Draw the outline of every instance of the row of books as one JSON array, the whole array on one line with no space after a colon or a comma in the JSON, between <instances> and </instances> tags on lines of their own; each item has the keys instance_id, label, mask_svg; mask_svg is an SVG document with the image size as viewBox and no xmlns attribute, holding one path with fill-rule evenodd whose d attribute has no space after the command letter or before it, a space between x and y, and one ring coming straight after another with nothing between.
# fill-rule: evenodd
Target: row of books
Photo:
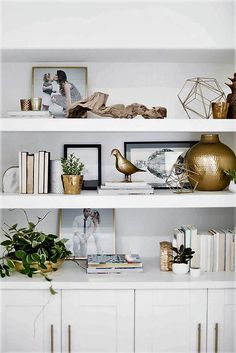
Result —
<instances>
[{"instance_id":1,"label":"row of books","mask_svg":"<svg viewBox=\"0 0 236 353\"><path fill-rule=\"evenodd\" d=\"M114 182L110 181L112 182L106 182L98 188L98 193L101 195L126 195L139 194L137 195L143 194L153 194L154 190L152 186L146 182Z\"/></svg>"},{"instance_id":2,"label":"row of books","mask_svg":"<svg viewBox=\"0 0 236 353\"><path fill-rule=\"evenodd\" d=\"M19 183L20 193L27 194L41 194L48 193L49 177L50 152L44 151L40 151L36 153L23 152L19 152Z\"/></svg>"},{"instance_id":3,"label":"row of books","mask_svg":"<svg viewBox=\"0 0 236 353\"><path fill-rule=\"evenodd\" d=\"M109 254L110 255L105 254L97 255L88 255L87 260L87 273L90 274L112 273L135 272L143 272L143 264L139 255L137 254Z\"/></svg>"},{"instance_id":4,"label":"row of books","mask_svg":"<svg viewBox=\"0 0 236 353\"><path fill-rule=\"evenodd\" d=\"M223 229L209 229L208 231L198 232L197 228L193 225L184 225L179 228L174 228L173 246L179 248L182 243L187 247L191 247L195 252L191 261L191 267L199 267L201 271L210 272L231 271L235 271L236 267L236 234L235 230Z\"/></svg>"}]
</instances>

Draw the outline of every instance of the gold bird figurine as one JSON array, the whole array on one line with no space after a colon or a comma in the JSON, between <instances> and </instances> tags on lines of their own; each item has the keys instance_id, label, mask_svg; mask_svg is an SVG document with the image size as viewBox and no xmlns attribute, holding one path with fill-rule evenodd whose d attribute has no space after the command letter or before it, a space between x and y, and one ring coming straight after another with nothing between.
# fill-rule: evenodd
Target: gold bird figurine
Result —
<instances>
[{"instance_id":1,"label":"gold bird figurine","mask_svg":"<svg viewBox=\"0 0 236 353\"><path fill-rule=\"evenodd\" d=\"M111 155L115 156L116 160L116 169L120 172L124 174L125 174L125 182L131 182L131 175L137 172L147 172L144 170L140 169L133 164L128 160L122 156L122 155L118 149L114 149L111 151Z\"/></svg>"}]
</instances>

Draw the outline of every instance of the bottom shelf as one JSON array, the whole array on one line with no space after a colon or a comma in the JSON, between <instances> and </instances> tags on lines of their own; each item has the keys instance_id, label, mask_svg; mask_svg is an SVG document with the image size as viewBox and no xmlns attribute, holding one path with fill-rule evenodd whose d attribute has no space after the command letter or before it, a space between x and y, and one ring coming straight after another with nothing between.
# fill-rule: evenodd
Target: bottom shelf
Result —
<instances>
[{"instance_id":1,"label":"bottom shelf","mask_svg":"<svg viewBox=\"0 0 236 353\"><path fill-rule=\"evenodd\" d=\"M72 261L66 261L59 270L51 274L53 288L58 289L181 289L232 288L236 288L236 272L230 272L201 273L199 277L191 277L189 273L185 275L177 275L171 272L161 272L159 268L159 258L151 258L147 259L143 259L144 269L143 273L134 273L87 275L85 270L81 268ZM36 276L32 279L15 272L12 276L0 280L0 289L47 289L52 284L46 281L40 276Z\"/></svg>"},{"instance_id":2,"label":"bottom shelf","mask_svg":"<svg viewBox=\"0 0 236 353\"><path fill-rule=\"evenodd\" d=\"M0 207L5 209L12 208L29 208L33 209L42 208L79 208L90 207L92 206L98 208L206 208L229 207L236 207L236 193L228 191L208 192L195 191L194 193L182 194L177 194L173 193L169 190L157 190L154 195L98 195L97 191L84 191L79 195L49 194L42 194L38 195L34 194L4 194L0 195Z\"/></svg>"}]
</instances>

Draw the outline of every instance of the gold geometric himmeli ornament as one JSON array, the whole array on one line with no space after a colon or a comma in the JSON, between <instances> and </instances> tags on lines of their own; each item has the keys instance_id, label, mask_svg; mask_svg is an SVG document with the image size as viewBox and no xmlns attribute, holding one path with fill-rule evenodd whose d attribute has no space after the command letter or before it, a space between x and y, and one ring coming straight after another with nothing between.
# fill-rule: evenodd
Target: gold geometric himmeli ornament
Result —
<instances>
[{"instance_id":1,"label":"gold geometric himmeli ornament","mask_svg":"<svg viewBox=\"0 0 236 353\"><path fill-rule=\"evenodd\" d=\"M202 176L198 173L190 170L186 168L185 164L179 163L175 163L172 168L169 175L166 179L166 183L172 192L177 193L193 193L195 190Z\"/></svg>"},{"instance_id":2,"label":"gold geometric himmeli ornament","mask_svg":"<svg viewBox=\"0 0 236 353\"><path fill-rule=\"evenodd\" d=\"M185 83L178 95L178 97L181 103L189 118L199 118L208 119L212 116L212 112L211 103L222 100L226 100L226 97L224 93L216 79L212 78L198 78L187 79Z\"/></svg>"}]
</instances>

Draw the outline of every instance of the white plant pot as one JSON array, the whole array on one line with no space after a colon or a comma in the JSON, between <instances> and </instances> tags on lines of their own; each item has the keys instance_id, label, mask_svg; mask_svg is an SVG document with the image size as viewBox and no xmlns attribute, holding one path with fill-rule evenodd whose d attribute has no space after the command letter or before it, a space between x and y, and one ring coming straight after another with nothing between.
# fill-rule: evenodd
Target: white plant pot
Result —
<instances>
[{"instance_id":1,"label":"white plant pot","mask_svg":"<svg viewBox=\"0 0 236 353\"><path fill-rule=\"evenodd\" d=\"M176 274L184 274L188 273L189 269L189 264L181 263L173 263L172 266L172 271Z\"/></svg>"},{"instance_id":2,"label":"white plant pot","mask_svg":"<svg viewBox=\"0 0 236 353\"><path fill-rule=\"evenodd\" d=\"M233 180L232 180L229 185L228 190L229 188L229 191L236 193L236 185Z\"/></svg>"}]
</instances>

